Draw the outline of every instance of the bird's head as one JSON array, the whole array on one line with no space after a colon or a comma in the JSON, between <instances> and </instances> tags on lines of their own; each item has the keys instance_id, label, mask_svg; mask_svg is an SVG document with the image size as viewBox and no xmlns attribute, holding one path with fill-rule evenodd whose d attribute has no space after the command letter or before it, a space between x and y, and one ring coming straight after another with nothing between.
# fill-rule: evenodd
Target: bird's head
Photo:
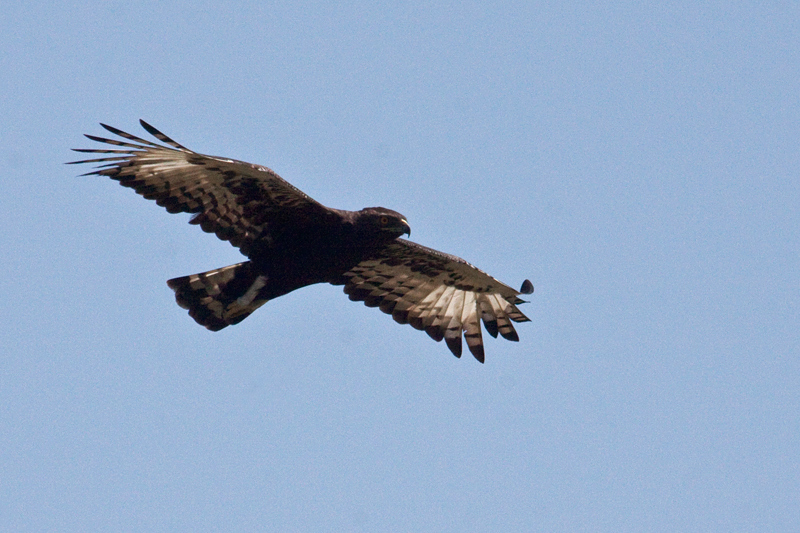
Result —
<instances>
[{"instance_id":1,"label":"bird's head","mask_svg":"<svg viewBox=\"0 0 800 533\"><path fill-rule=\"evenodd\" d=\"M387 238L391 240L399 237L404 234L410 235L410 227L405 217L401 214L392 210L380 207L371 207L360 210L357 217L356 226L361 232L383 238Z\"/></svg>"}]
</instances>

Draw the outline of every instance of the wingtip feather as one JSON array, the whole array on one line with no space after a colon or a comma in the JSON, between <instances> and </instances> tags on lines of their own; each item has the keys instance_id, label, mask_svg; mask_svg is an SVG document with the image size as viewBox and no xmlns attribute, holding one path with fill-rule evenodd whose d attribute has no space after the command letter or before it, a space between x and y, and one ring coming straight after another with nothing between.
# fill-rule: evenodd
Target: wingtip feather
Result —
<instances>
[{"instance_id":1,"label":"wingtip feather","mask_svg":"<svg viewBox=\"0 0 800 533\"><path fill-rule=\"evenodd\" d=\"M462 341L461 336L459 331L459 336L449 337L445 335L444 339L447 346L456 358L460 358L462 354Z\"/></svg>"},{"instance_id":2,"label":"wingtip feather","mask_svg":"<svg viewBox=\"0 0 800 533\"><path fill-rule=\"evenodd\" d=\"M532 283L527 279L526 278L523 282L519 292L523 294L531 294L534 292L534 288Z\"/></svg>"}]
</instances>

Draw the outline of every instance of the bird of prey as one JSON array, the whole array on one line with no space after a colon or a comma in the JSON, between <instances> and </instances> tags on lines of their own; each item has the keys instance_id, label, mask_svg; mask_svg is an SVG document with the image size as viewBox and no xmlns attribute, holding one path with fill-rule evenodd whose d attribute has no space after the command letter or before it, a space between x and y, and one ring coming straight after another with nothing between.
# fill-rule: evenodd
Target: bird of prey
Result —
<instances>
[{"instance_id":1,"label":"bird of prey","mask_svg":"<svg viewBox=\"0 0 800 533\"><path fill-rule=\"evenodd\" d=\"M342 284L348 297L389 314L399 323L423 330L436 341L443 340L457 358L462 352L462 331L470 351L479 362L485 361L480 320L489 334L515 341L520 340L511 322L524 322L529 320L516 306L524 302L518 295L533 293L533 285L526 279L518 292L461 259L400 238L411 231L406 218L396 211L375 206L353 212L326 207L294 187L268 168L236 160L200 154L182 146L142 120L142 127L163 144L157 144L101 123L103 128L124 140L85 135L90 139L116 148L73 149L78 152L102 155L97 158L69 163L97 163L96 169L83 175L107 176L173 213L193 213L190 222L238 248L248 261L206 272L171 279L166 284L174 290L177 302L195 321L214 332L241 321L266 302L305 286L318 283Z\"/></svg>"}]
</instances>

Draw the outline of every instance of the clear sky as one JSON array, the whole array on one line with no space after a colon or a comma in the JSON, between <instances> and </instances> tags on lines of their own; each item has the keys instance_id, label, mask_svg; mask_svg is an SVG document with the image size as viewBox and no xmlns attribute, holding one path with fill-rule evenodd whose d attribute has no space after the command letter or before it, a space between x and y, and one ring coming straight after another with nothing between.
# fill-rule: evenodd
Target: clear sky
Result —
<instances>
[{"instance_id":1,"label":"clear sky","mask_svg":"<svg viewBox=\"0 0 800 533\"><path fill-rule=\"evenodd\" d=\"M3 207L0 265L0 529L18 531L796 531L800 520L800 9L796 2L438 2L348 3L6 2L0 20L0 201ZM520 343L486 338L486 365L451 355L444 344L344 297L339 287L313 286L268 303L239 325L214 334L201 328L175 302L165 280L241 261L237 250L103 177L79 177L69 149L92 146L82 133L102 135L101 121L140 135L139 117L196 151L264 164L325 205L348 209L381 204L407 215L417 242L463 257L514 287L529 277L537 290L522 309L533 321L519 326Z\"/></svg>"}]
</instances>

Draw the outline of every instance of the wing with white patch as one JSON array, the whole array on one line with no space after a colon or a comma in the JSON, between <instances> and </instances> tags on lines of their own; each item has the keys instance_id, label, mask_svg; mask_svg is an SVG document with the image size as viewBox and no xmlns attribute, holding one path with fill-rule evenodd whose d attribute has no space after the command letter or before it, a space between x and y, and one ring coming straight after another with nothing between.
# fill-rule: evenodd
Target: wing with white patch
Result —
<instances>
[{"instance_id":1,"label":"wing with white patch","mask_svg":"<svg viewBox=\"0 0 800 533\"><path fill-rule=\"evenodd\" d=\"M462 352L462 331L471 354L480 362L484 362L484 352L480 321L492 337L501 336L512 341L520 340L511 322L530 321L516 306L525 302L519 298L520 293L459 258L402 239L398 239L345 273L345 292L352 301L363 301L368 307L378 307L401 324L409 324L417 329L426 331L430 337L437 341L444 339L451 352L459 358ZM521 289L527 294L534 290L527 279Z\"/></svg>"},{"instance_id":2,"label":"wing with white patch","mask_svg":"<svg viewBox=\"0 0 800 533\"><path fill-rule=\"evenodd\" d=\"M157 139L169 146L163 146L140 138L107 125L101 124L108 131L124 139L124 141L86 135L91 140L114 146L120 149L74 149L78 152L104 155L100 158L77 161L71 163L98 163L97 169L84 175L98 175L110 177L163 207L170 213L184 212L194 214L190 222L238 247L244 255L249 255L255 242L269 242L271 233L283 227L291 227L332 215L333 212L284 180L268 168L239 161L196 153L184 147L143 121L142 126Z\"/></svg>"}]
</instances>

